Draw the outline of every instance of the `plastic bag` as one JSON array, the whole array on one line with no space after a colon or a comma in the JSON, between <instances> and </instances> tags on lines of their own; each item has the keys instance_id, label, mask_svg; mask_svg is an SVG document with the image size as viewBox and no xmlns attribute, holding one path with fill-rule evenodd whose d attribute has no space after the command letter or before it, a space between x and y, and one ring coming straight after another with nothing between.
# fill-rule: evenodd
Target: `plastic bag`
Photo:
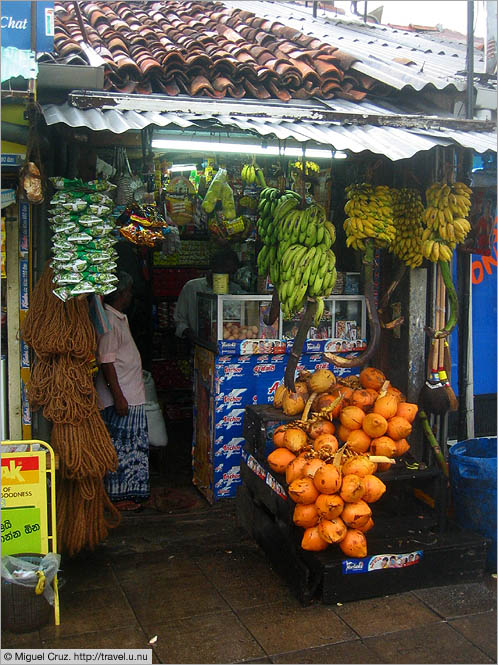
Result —
<instances>
[{"instance_id":1,"label":"plastic bag","mask_svg":"<svg viewBox=\"0 0 498 665\"><path fill-rule=\"evenodd\" d=\"M33 593L39 582L39 577L36 571L41 571L45 577L45 581L43 594L47 601L52 605L54 604L54 592L52 586L52 582L59 569L61 558L59 554L49 553L43 557L39 563L35 564L13 555L7 555L2 557L1 562L1 575L2 579L21 586L33 588Z\"/></svg>"},{"instance_id":2,"label":"plastic bag","mask_svg":"<svg viewBox=\"0 0 498 665\"><path fill-rule=\"evenodd\" d=\"M203 202L202 204L202 208L205 212L209 213L213 212L217 201L221 199L223 187L227 182L227 173L226 169L219 169L210 184Z\"/></svg>"}]
</instances>

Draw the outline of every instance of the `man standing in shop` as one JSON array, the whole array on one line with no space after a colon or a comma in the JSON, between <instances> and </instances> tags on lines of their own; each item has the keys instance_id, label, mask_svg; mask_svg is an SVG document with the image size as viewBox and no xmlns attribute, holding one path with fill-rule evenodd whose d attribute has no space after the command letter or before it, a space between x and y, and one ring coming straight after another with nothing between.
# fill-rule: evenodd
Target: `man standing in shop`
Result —
<instances>
[{"instance_id":1,"label":"man standing in shop","mask_svg":"<svg viewBox=\"0 0 498 665\"><path fill-rule=\"evenodd\" d=\"M102 416L110 435L118 456L118 470L105 476L105 487L110 498L119 510L136 510L141 508L140 503L149 498L149 449L145 403L145 392L143 379L141 358L130 331L127 317L125 313L132 301L132 278L127 272L120 272L116 290L104 298L104 307L109 323L110 330L99 336L97 354L100 367L96 381L96 387Z\"/></svg>"},{"instance_id":2,"label":"man standing in shop","mask_svg":"<svg viewBox=\"0 0 498 665\"><path fill-rule=\"evenodd\" d=\"M176 336L192 341L197 334L197 293L213 293L213 273L227 273L229 277L229 294L242 294L246 292L230 279L239 268L239 261L236 253L230 249L222 249L214 254L210 263L210 269L205 277L190 280L184 285L179 295L176 306L174 316L176 327Z\"/></svg>"}]
</instances>

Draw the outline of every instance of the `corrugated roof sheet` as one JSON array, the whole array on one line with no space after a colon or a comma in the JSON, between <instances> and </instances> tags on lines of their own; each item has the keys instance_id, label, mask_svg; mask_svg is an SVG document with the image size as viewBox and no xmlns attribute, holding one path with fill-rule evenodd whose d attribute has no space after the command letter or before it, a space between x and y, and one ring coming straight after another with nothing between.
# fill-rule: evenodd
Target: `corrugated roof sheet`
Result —
<instances>
[{"instance_id":1,"label":"corrugated roof sheet","mask_svg":"<svg viewBox=\"0 0 498 665\"><path fill-rule=\"evenodd\" d=\"M319 121L289 120L276 117L256 117L243 114L244 103L240 103L240 113L214 113L207 108L205 113L142 111L138 110L94 109L80 110L66 104L59 106L50 104L42 107L47 124L64 123L73 127L87 127L96 131L107 130L117 134L130 130L139 130L150 125L195 131L224 127L234 128L264 137L273 137L291 142L301 143L306 141L333 149L359 153L366 151L386 156L393 161L409 158L418 152L428 150L437 145L449 145L456 144L473 149L480 153L491 150L496 152L496 134L492 132L469 132L445 129L404 129L393 127L365 125L361 126Z\"/></svg>"},{"instance_id":2,"label":"corrugated roof sheet","mask_svg":"<svg viewBox=\"0 0 498 665\"><path fill-rule=\"evenodd\" d=\"M466 70L466 47L456 42L438 43L420 33L415 33L385 26L329 16L313 18L310 8L288 3L253 0L243 3L244 10L251 11L264 18L275 20L302 31L305 35L312 35L325 42L331 41L341 49L360 59L352 65L352 69L370 76L401 91L407 85L418 91L431 84L440 90L452 85L462 92L466 87L465 77L457 74ZM481 51L474 50L474 72L485 72L484 56ZM241 3L236 0L223 0L223 4L233 9L239 8Z\"/></svg>"}]
</instances>

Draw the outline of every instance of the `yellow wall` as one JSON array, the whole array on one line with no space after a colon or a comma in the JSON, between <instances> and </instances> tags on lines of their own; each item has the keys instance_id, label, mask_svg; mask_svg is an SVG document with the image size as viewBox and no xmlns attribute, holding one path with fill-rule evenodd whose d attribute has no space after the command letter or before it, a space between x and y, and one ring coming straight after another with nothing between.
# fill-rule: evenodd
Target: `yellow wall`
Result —
<instances>
[{"instance_id":1,"label":"yellow wall","mask_svg":"<svg viewBox=\"0 0 498 665\"><path fill-rule=\"evenodd\" d=\"M2 107L2 121L9 122L14 124L28 126L28 121L24 117L25 106L15 104L11 105L3 104Z\"/></svg>"},{"instance_id":2,"label":"yellow wall","mask_svg":"<svg viewBox=\"0 0 498 665\"><path fill-rule=\"evenodd\" d=\"M1 152L4 154L10 153L11 154L20 154L24 155L26 152L26 146L20 144L2 140L1 143Z\"/></svg>"}]
</instances>

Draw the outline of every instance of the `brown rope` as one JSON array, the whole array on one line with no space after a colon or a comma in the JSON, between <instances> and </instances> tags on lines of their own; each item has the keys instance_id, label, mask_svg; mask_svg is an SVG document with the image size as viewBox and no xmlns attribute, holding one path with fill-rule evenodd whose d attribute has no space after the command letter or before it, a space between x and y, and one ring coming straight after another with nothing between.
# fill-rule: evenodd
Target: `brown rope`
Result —
<instances>
[{"instance_id":1,"label":"brown rope","mask_svg":"<svg viewBox=\"0 0 498 665\"><path fill-rule=\"evenodd\" d=\"M30 306L21 331L23 338L35 352L36 357L28 387L28 399L33 410L43 408L43 415L53 423L50 443L59 457L57 492L57 520L59 541L71 557L84 548L94 549L108 534L108 530L120 524L120 514L108 498L103 483L104 474L117 469L118 459L108 431L98 409L97 396L92 377L90 361L96 353L96 336L90 320L87 300L72 299L64 303L53 294L52 269L47 265L33 292Z\"/></svg>"}]
</instances>

